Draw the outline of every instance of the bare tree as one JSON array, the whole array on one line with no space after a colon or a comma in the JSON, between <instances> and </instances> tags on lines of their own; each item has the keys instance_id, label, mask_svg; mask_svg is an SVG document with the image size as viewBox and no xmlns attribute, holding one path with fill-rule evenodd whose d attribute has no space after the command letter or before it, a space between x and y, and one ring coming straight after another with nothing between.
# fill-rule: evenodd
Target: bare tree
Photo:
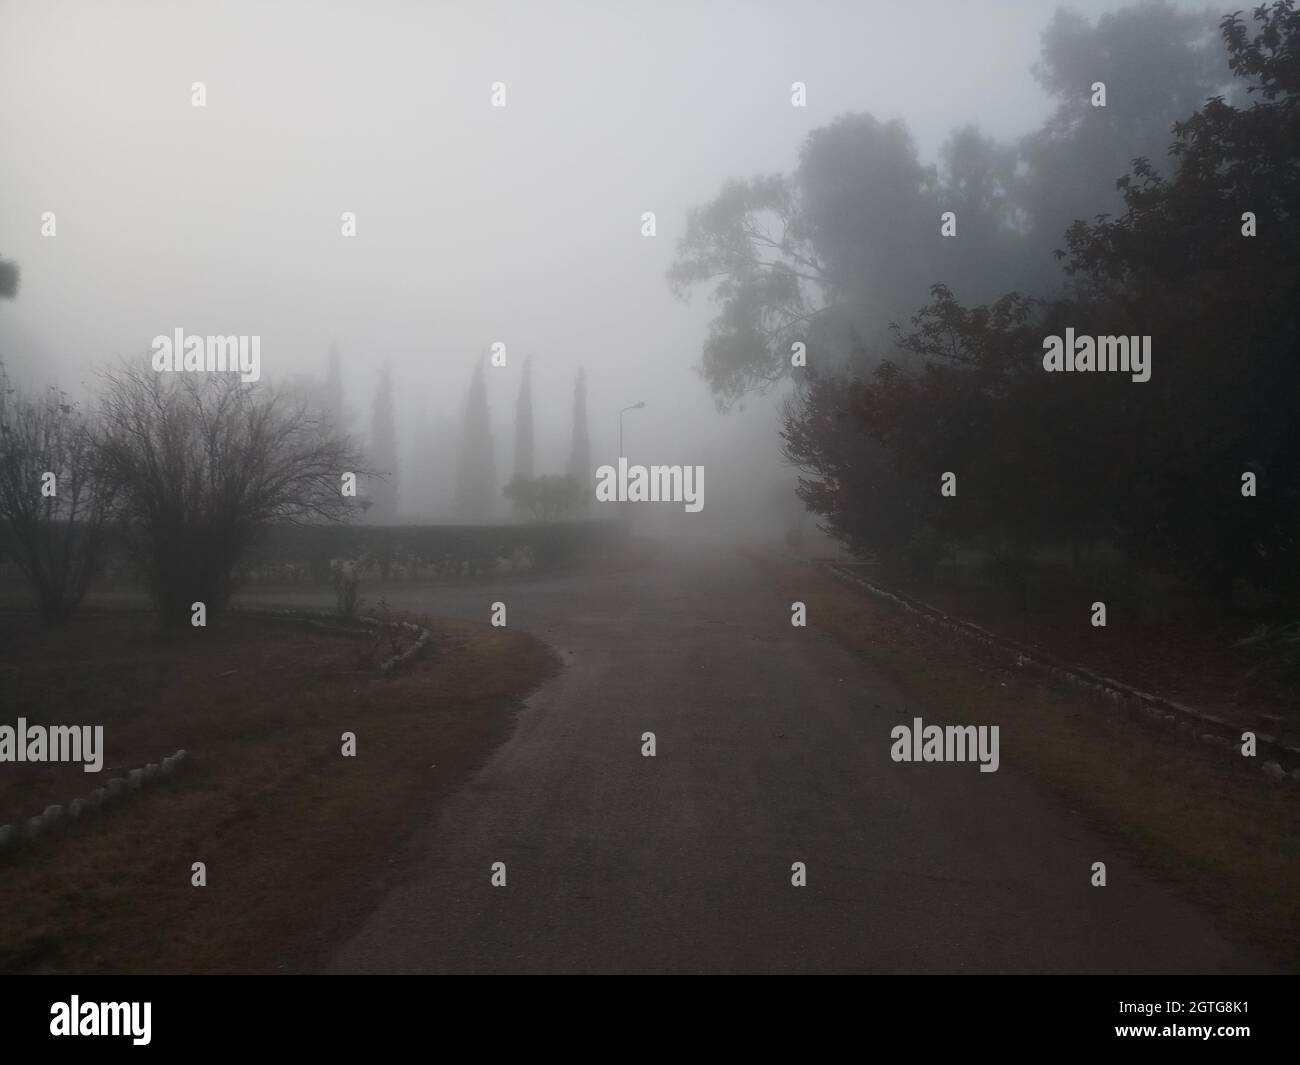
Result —
<instances>
[{"instance_id":1,"label":"bare tree","mask_svg":"<svg viewBox=\"0 0 1300 1065\"><path fill-rule=\"evenodd\" d=\"M16 392L10 402L0 405L0 526L7 549L34 590L43 618L49 624L65 623L79 603L96 572L111 507L111 488L97 473L91 431L85 416L60 389L50 388L43 396L31 397ZM6 379L0 371L0 388Z\"/></svg>"},{"instance_id":2,"label":"bare tree","mask_svg":"<svg viewBox=\"0 0 1300 1065\"><path fill-rule=\"evenodd\" d=\"M242 384L237 376L213 373L160 374L130 365L107 374L99 443L102 468L120 494L123 516L142 558L161 626L182 627L190 620L192 604L202 601L208 614L220 613L234 590L235 564L259 532L270 524L342 520L356 501L342 495L344 474L364 474L353 445L305 402L268 385Z\"/></svg>"}]
</instances>

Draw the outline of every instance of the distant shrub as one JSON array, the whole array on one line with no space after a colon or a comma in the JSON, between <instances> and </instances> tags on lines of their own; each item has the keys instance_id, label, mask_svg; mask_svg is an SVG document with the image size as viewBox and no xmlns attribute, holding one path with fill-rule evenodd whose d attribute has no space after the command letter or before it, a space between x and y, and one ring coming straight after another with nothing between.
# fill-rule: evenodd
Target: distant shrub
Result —
<instances>
[{"instance_id":1,"label":"distant shrub","mask_svg":"<svg viewBox=\"0 0 1300 1065\"><path fill-rule=\"evenodd\" d=\"M504 494L516 508L528 514L536 521L552 521L572 516L580 510L583 502L582 488L576 479L568 476L551 474L534 477L516 477L504 487Z\"/></svg>"},{"instance_id":2,"label":"distant shrub","mask_svg":"<svg viewBox=\"0 0 1300 1065\"><path fill-rule=\"evenodd\" d=\"M359 594L360 576L358 562L348 559L333 559L330 564L331 579L336 595L336 607L339 615L351 619L357 615L361 602Z\"/></svg>"},{"instance_id":3,"label":"distant shrub","mask_svg":"<svg viewBox=\"0 0 1300 1065\"><path fill-rule=\"evenodd\" d=\"M1283 624L1259 626L1248 635L1237 642L1236 646L1245 649L1256 661L1248 675L1253 683L1264 686L1275 686L1290 695L1300 684L1300 621Z\"/></svg>"}]
</instances>

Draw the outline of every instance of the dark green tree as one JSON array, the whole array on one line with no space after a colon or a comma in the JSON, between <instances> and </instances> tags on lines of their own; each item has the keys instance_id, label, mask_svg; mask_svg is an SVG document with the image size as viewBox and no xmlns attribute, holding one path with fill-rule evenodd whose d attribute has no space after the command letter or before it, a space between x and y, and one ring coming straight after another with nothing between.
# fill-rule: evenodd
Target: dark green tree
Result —
<instances>
[{"instance_id":1,"label":"dark green tree","mask_svg":"<svg viewBox=\"0 0 1300 1065\"><path fill-rule=\"evenodd\" d=\"M1254 9L1251 25L1235 13L1222 21L1222 34L1243 107L1217 96L1175 128L1176 171L1171 178L1143 159L1121 183L1126 209L1119 217L1075 224L1068 235L1070 274L1110 321L1153 336L1153 375L1112 418L1112 430L1132 440L1136 463L1113 487L1123 495L1118 520L1123 546L1137 558L1201 582L1227 600L1235 578L1248 578L1261 587L1300 593L1300 567L1296 566L1300 517L1300 289L1296 250L1300 243L1300 19L1290 0ZM1244 473L1256 475L1257 496L1242 497Z\"/></svg>"}]
</instances>

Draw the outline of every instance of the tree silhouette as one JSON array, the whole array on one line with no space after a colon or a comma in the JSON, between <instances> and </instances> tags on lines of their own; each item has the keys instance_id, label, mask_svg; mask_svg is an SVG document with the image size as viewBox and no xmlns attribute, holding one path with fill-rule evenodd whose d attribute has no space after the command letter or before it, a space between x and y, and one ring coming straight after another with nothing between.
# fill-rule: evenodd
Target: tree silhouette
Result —
<instances>
[{"instance_id":1,"label":"tree silhouette","mask_svg":"<svg viewBox=\"0 0 1300 1065\"><path fill-rule=\"evenodd\" d=\"M158 374L146 366L127 366L107 374L96 430L99 475L115 491L124 524L142 561L163 627L186 628L193 602L204 602L209 618L221 610L235 587L235 566L256 535L270 523L342 520L351 508L340 492L340 476L344 471L366 472L360 458L345 439L303 401L293 403L287 394L265 383L245 385L233 374Z\"/></svg>"},{"instance_id":2,"label":"tree silhouette","mask_svg":"<svg viewBox=\"0 0 1300 1065\"><path fill-rule=\"evenodd\" d=\"M326 411L334 421L336 427L340 432L346 429L340 363L340 355L337 343L331 345L324 395Z\"/></svg>"},{"instance_id":3,"label":"tree silhouette","mask_svg":"<svg viewBox=\"0 0 1300 1065\"><path fill-rule=\"evenodd\" d=\"M579 369L575 380L572 436L570 456L567 473L578 485L580 490L580 506L585 509L591 501L594 472L591 462L590 447L588 431L586 375L584 369Z\"/></svg>"},{"instance_id":4,"label":"tree silhouette","mask_svg":"<svg viewBox=\"0 0 1300 1065\"><path fill-rule=\"evenodd\" d=\"M466 399L464 411L458 487L458 509L463 520L474 522L491 520L498 492L494 451L487 399L483 361L481 356L477 361Z\"/></svg>"},{"instance_id":5,"label":"tree silhouette","mask_svg":"<svg viewBox=\"0 0 1300 1065\"><path fill-rule=\"evenodd\" d=\"M516 406L515 425L514 477L532 478L534 468L534 429L531 387L531 356L524 365Z\"/></svg>"},{"instance_id":6,"label":"tree silhouette","mask_svg":"<svg viewBox=\"0 0 1300 1065\"><path fill-rule=\"evenodd\" d=\"M386 365L381 372L376 392L372 414L370 459L378 474L373 480L370 491L373 509L370 516L378 523L390 523L395 520L398 500L397 478L398 466L392 381L389 369Z\"/></svg>"},{"instance_id":7,"label":"tree silhouette","mask_svg":"<svg viewBox=\"0 0 1300 1065\"><path fill-rule=\"evenodd\" d=\"M20 268L13 261L0 258L0 299L15 299L19 290L21 278Z\"/></svg>"}]
</instances>

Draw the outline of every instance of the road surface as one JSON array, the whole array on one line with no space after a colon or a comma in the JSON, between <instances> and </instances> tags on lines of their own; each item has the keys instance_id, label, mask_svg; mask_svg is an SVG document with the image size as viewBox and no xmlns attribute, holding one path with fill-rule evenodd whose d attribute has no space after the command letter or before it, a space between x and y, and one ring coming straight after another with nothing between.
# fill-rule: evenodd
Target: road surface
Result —
<instances>
[{"instance_id":1,"label":"road surface","mask_svg":"<svg viewBox=\"0 0 1300 1065\"><path fill-rule=\"evenodd\" d=\"M528 699L511 736L420 832L416 865L332 960L333 972L1228 972L1268 970L1271 966L1226 939L1209 917L1141 873L1120 850L1010 767L982 775L974 764L896 764L889 759L891 727L926 711L816 630L791 627L790 605L743 557L720 551L680 556L637 571L386 594L392 602L487 621L493 600L506 602L509 622L548 641L565 661L565 669ZM1108 887L1090 887L1092 862L1107 862ZM807 887L791 886L793 862L806 863ZM641 755L645 731L656 734L657 756ZM490 884L495 862L506 863L506 886Z\"/></svg>"}]
</instances>

